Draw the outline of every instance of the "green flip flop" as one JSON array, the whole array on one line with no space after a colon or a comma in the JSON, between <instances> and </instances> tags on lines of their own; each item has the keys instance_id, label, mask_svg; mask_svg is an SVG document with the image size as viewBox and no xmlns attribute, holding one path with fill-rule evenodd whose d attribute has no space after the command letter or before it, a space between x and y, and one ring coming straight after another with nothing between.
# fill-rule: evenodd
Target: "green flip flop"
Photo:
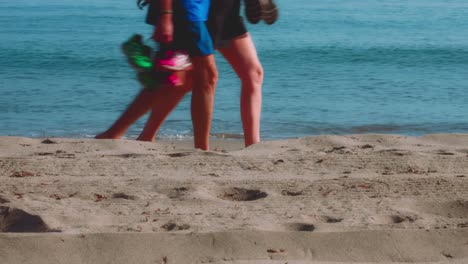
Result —
<instances>
[{"instance_id":1,"label":"green flip flop","mask_svg":"<svg viewBox=\"0 0 468 264\"><path fill-rule=\"evenodd\" d=\"M139 72L147 72L152 70L153 66L152 57L151 59L152 50L150 46L144 45L142 40L142 36L138 34L135 34L123 43L121 47L123 52L126 57L129 64Z\"/></svg>"}]
</instances>

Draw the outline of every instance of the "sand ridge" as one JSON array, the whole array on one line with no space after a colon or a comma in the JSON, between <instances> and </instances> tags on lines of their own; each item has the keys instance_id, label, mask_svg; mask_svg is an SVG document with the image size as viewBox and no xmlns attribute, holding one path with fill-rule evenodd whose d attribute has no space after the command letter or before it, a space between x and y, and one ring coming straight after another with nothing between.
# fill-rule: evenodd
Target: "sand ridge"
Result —
<instances>
[{"instance_id":1,"label":"sand ridge","mask_svg":"<svg viewBox=\"0 0 468 264\"><path fill-rule=\"evenodd\" d=\"M74 238L81 235L104 236L130 237L139 244L138 234L148 236L157 243L168 234L176 235L180 243L188 243L193 236L222 236L222 241L241 239L243 244L266 237L276 243L281 237L288 238L286 246L303 237L317 248L330 251L329 255L312 254L313 258L293 253L292 246L288 248L289 254L282 259L292 263L330 261L340 262L377 263L467 261L468 243L466 234L468 227L468 135L456 134L438 134L415 137L370 134L372 135L317 136L298 139L267 141L244 149L240 140L222 140L213 142L213 151L206 152L193 149L188 141L172 141L149 143L129 140L39 139L0 136L0 206L9 210L23 210L29 214L39 216L47 227L40 237L55 245L57 237ZM225 257L218 255L211 263L256 263L275 259L259 248L258 255L247 255L243 250ZM37 236L20 236L16 233L4 233L0 238L0 244L10 248L16 239L22 243L31 243ZM211 243L198 245L201 252L212 252ZM0 250L0 256L11 258L11 263L18 263L11 253ZM202 257L181 259L190 263L202 263ZM354 258L348 252L358 252L361 243L363 256ZM327 245L317 242L319 236L324 236L321 241L334 237ZM280 245L269 253L282 253ZM5 222L6 216L0 216L0 228ZM385 249L393 244L392 252ZM101 248L109 247L102 241ZM67 250L73 250L72 242ZM343 252L345 245L350 251ZM252 238L242 234L252 234Z\"/></svg>"},{"instance_id":2,"label":"sand ridge","mask_svg":"<svg viewBox=\"0 0 468 264\"><path fill-rule=\"evenodd\" d=\"M0 248L0 254L7 263L18 263L26 255L31 259L40 260L33 262L39 264L56 259L60 263L166 263L264 263L313 263L452 263L460 263L468 257L466 246L459 242L468 238L468 230L438 230L426 231L414 230L410 231L393 230L391 231L371 231L320 233L312 235L306 232L239 231L200 233L128 233L65 235L0 235L0 244L7 246ZM43 252L49 252L50 257L47 261L43 260Z\"/></svg>"}]
</instances>

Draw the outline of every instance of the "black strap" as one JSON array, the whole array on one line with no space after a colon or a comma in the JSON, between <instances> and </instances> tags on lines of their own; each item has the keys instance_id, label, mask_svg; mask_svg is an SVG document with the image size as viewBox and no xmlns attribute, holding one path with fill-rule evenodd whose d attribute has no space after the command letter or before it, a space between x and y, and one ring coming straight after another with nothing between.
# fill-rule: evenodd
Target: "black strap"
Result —
<instances>
[{"instance_id":1,"label":"black strap","mask_svg":"<svg viewBox=\"0 0 468 264\"><path fill-rule=\"evenodd\" d=\"M149 4L150 0L137 0L137 5L139 9L142 9Z\"/></svg>"}]
</instances>

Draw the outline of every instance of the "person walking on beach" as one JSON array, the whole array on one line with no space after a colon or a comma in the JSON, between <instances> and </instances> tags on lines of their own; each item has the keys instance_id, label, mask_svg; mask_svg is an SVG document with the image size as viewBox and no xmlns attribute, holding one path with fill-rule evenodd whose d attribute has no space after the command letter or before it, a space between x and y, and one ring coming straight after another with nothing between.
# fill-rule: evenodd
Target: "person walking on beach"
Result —
<instances>
[{"instance_id":1,"label":"person walking on beach","mask_svg":"<svg viewBox=\"0 0 468 264\"><path fill-rule=\"evenodd\" d=\"M208 149L209 139L209 132L211 127L212 111L214 100L214 92L217 80L217 71L213 53L214 51L212 41L205 23L208 17L209 9L209 0L196 1L190 0L161 0L157 1L153 0L150 3L147 22L151 22L155 21L155 32L153 35L156 40L165 43L173 41L178 47L183 46L183 50L188 51L193 66L191 82L193 83L192 104L192 117L194 129L195 144L195 148ZM125 131L128 127L151 108L150 102L144 97L149 96L147 89L143 91L115 123L107 131L96 136L97 139L108 138L119 138ZM157 90L167 92L171 89L178 90L174 87L164 87ZM126 124L127 128L122 131L122 121ZM181 97L176 92L177 98Z\"/></svg>"},{"instance_id":2,"label":"person walking on beach","mask_svg":"<svg viewBox=\"0 0 468 264\"><path fill-rule=\"evenodd\" d=\"M191 68L191 63L187 51L183 49L187 47L183 40L186 33L183 29L186 28L186 23L178 26L179 37L174 37L179 41L174 41L172 19L173 10L172 5L172 0L168 1L161 1L159 5L154 5L152 16L161 17L160 21L159 30L154 30L152 39L158 43L158 48L154 53L152 48L143 43L143 38L140 34L135 34L128 40L122 44L122 50L131 66L136 69L138 79L146 89L157 89L167 85L172 86L181 86L182 82L179 76L181 71L185 71ZM144 0L137 0L137 6L141 9L149 3Z\"/></svg>"},{"instance_id":3,"label":"person walking on beach","mask_svg":"<svg viewBox=\"0 0 468 264\"><path fill-rule=\"evenodd\" d=\"M240 0L226 0L224 1L212 1L208 22L208 26L215 46L230 64L242 82L241 93L241 114L244 132L245 147L260 142L260 120L262 97L263 70L254 45L240 14ZM151 114L145 126L138 139L144 141L153 141L158 130L165 119L187 92L197 89L195 79L196 71L191 71L186 77L186 82L183 89L171 89L165 88L154 91L143 89L117 121L105 132L95 138L120 138L132 124L148 110L152 109ZM205 107L211 119L213 108ZM203 135L206 143L208 143L209 133ZM209 149L209 144L205 144L201 149ZM195 146L197 149L197 136L195 133ZM196 109L192 103L192 115ZM269 5L275 8L277 6Z\"/></svg>"}]
</instances>

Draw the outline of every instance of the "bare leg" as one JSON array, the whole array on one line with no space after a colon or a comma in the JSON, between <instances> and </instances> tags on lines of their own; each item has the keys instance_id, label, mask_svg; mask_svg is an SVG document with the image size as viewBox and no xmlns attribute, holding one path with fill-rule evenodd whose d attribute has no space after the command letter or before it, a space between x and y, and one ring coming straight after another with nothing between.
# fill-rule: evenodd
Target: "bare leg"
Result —
<instances>
[{"instance_id":1,"label":"bare leg","mask_svg":"<svg viewBox=\"0 0 468 264\"><path fill-rule=\"evenodd\" d=\"M209 150L209 141L212 117L213 113L214 98L217 80L218 79L216 65L213 54L207 56L202 56L192 57L193 69L193 87L191 105L191 109L194 137L194 142L195 148L199 148L203 150Z\"/></svg>"},{"instance_id":2,"label":"bare leg","mask_svg":"<svg viewBox=\"0 0 468 264\"><path fill-rule=\"evenodd\" d=\"M254 45L250 36L248 34L244 37L231 40L230 45L226 48L218 49L230 64L241 80L242 85L241 98L241 116L243 124L245 143L245 147L260 142L260 123L262 99L263 70Z\"/></svg>"},{"instance_id":3,"label":"bare leg","mask_svg":"<svg viewBox=\"0 0 468 264\"><path fill-rule=\"evenodd\" d=\"M186 73L186 76L181 76L181 78L185 79L183 87L175 87L171 89L178 89L179 93L172 92L169 94L165 94L161 95L162 98L158 100L159 103L155 104L147 121L143 130L137 139L143 141L154 141L157 133L164 121L170 113L184 96L187 93L191 91L192 87L192 72L190 71Z\"/></svg>"},{"instance_id":4,"label":"bare leg","mask_svg":"<svg viewBox=\"0 0 468 264\"><path fill-rule=\"evenodd\" d=\"M140 93L136 97L128 107L109 129L95 137L97 139L118 139L122 137L131 125L135 122L155 105L159 105L160 106L158 110L161 113L169 113L173 108L182 98L185 93L185 90L172 87L166 87L156 90L142 89Z\"/></svg>"},{"instance_id":5,"label":"bare leg","mask_svg":"<svg viewBox=\"0 0 468 264\"><path fill-rule=\"evenodd\" d=\"M220 51L228 61L236 72L242 82L241 105L241 114L243 123L245 139L245 147L260 142L260 119L262 98L261 89L263 78L263 71L257 55L255 47L249 35L246 35L245 37L233 40L228 48L220 49ZM153 140L157 131L166 117L161 115L160 107L155 106L146 126L139 138L140 139L149 141ZM185 88L187 93L191 88L191 79L189 76L186 81L187 84ZM208 142L209 133L202 132L204 142Z\"/></svg>"}]
</instances>

